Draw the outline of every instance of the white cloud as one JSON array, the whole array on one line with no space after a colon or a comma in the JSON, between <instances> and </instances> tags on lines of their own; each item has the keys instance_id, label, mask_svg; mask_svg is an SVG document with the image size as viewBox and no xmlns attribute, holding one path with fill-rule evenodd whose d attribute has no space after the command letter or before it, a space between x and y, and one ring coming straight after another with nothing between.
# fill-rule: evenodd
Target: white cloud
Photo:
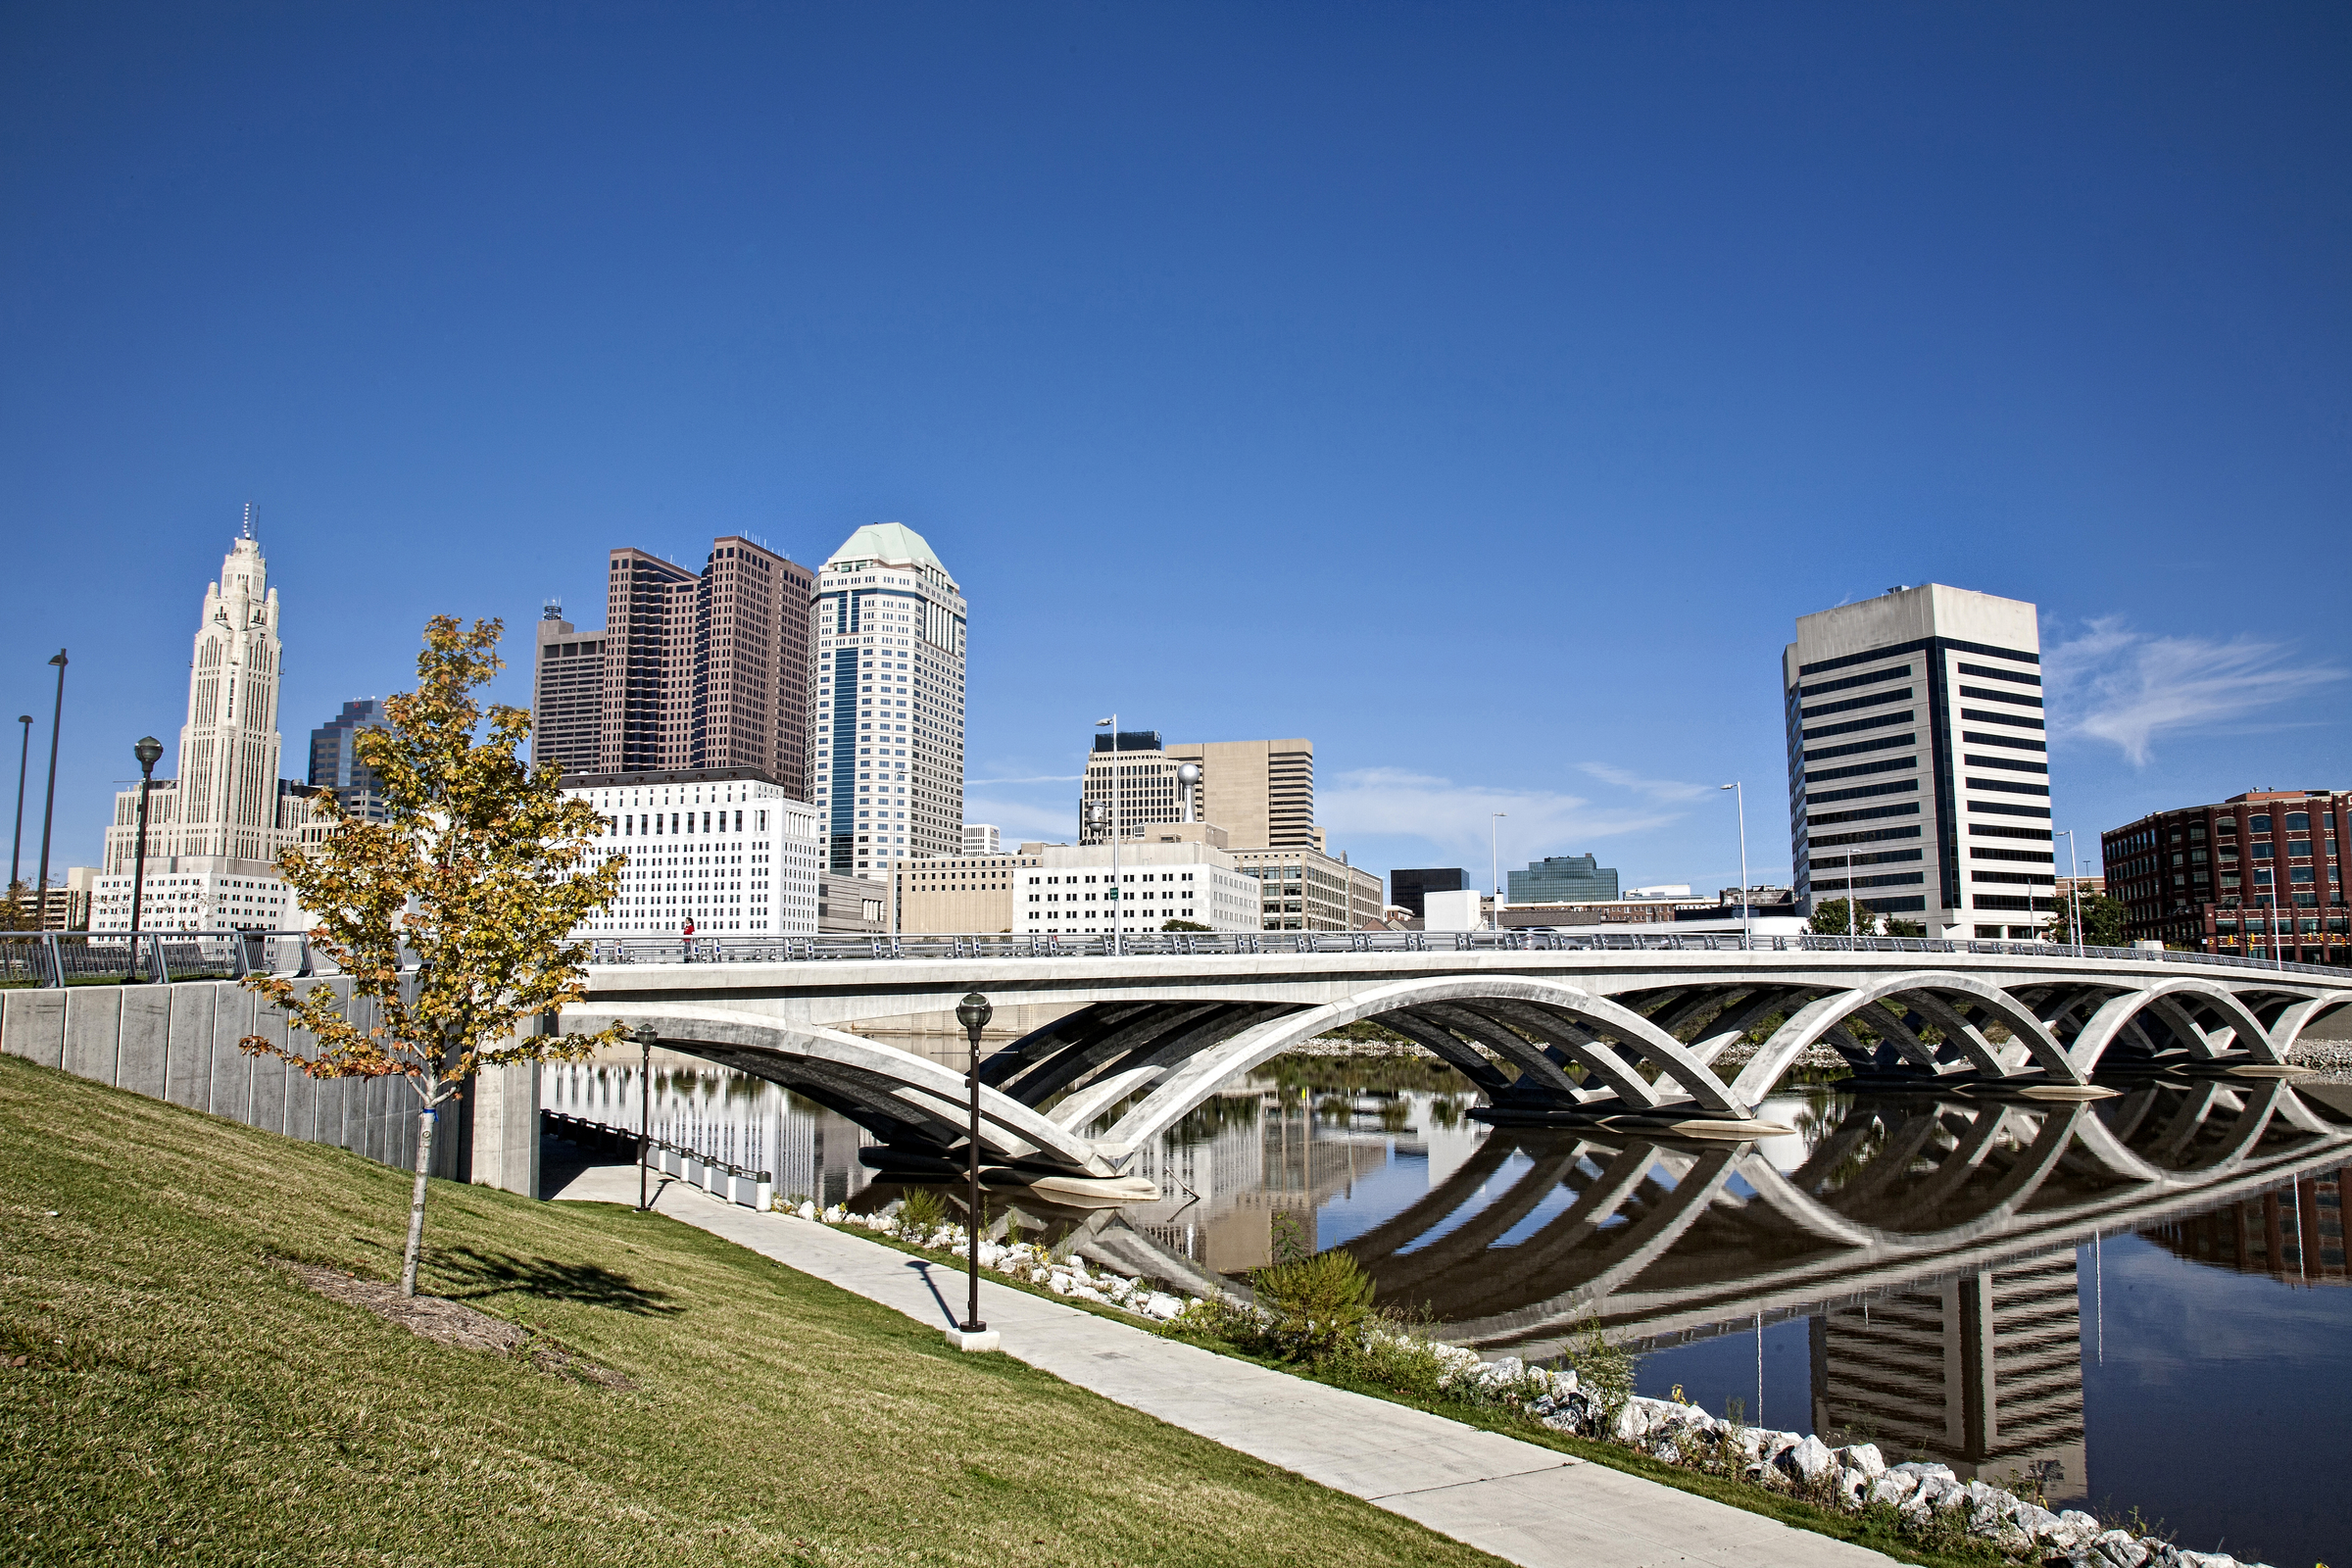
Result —
<instances>
[{"instance_id":1,"label":"white cloud","mask_svg":"<svg viewBox=\"0 0 2352 1568\"><path fill-rule=\"evenodd\" d=\"M2054 738L2087 737L2116 745L2134 765L2146 765L2159 736L2233 728L2262 710L2346 677L2344 668L2298 660L2287 647L2240 636L2226 641L2190 636L2160 637L2134 632L2119 616L2092 620L2081 636L2059 643L2044 659Z\"/></svg>"},{"instance_id":2,"label":"white cloud","mask_svg":"<svg viewBox=\"0 0 2352 1568\"><path fill-rule=\"evenodd\" d=\"M1317 790L1317 816L1339 843L1357 836L1384 835L1418 837L1467 856L1489 846L1493 812L1506 813L1501 833L1507 859L1516 852L1511 846L1539 848L1540 853L1568 853L1597 839L1645 830L1675 820L1680 813L1647 809L1625 810L1600 808L1585 798L1564 793L1458 784L1449 779L1391 768L1368 768L1340 774Z\"/></svg>"},{"instance_id":3,"label":"white cloud","mask_svg":"<svg viewBox=\"0 0 2352 1568\"><path fill-rule=\"evenodd\" d=\"M1587 762L1578 764L1581 771L1606 782L1663 802L1695 801L1715 792L1717 786L1643 778L1628 769L1605 763Z\"/></svg>"}]
</instances>

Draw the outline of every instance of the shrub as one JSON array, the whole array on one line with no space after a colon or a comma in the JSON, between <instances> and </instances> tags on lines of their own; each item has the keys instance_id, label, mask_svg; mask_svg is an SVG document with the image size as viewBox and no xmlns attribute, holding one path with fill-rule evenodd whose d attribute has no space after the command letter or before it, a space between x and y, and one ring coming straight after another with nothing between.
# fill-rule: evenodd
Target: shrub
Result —
<instances>
[{"instance_id":1,"label":"shrub","mask_svg":"<svg viewBox=\"0 0 2352 1568\"><path fill-rule=\"evenodd\" d=\"M898 1225L903 1232L919 1237L929 1237L946 1219L946 1206L939 1195L928 1188L910 1188L902 1199L897 1215Z\"/></svg>"},{"instance_id":2,"label":"shrub","mask_svg":"<svg viewBox=\"0 0 2352 1568\"><path fill-rule=\"evenodd\" d=\"M1287 1260L1253 1271L1250 1278L1259 1300L1272 1316L1262 1331L1268 1351L1282 1358L1321 1363L1358 1345L1371 1314L1375 1283L1348 1252L1337 1250Z\"/></svg>"},{"instance_id":3,"label":"shrub","mask_svg":"<svg viewBox=\"0 0 2352 1568\"><path fill-rule=\"evenodd\" d=\"M1612 1420L1634 1392L1639 1356L1605 1342L1596 1317L1587 1319L1584 1339L1566 1348L1558 1359L1577 1374L1579 1385L1597 1404L1603 1420Z\"/></svg>"}]
</instances>

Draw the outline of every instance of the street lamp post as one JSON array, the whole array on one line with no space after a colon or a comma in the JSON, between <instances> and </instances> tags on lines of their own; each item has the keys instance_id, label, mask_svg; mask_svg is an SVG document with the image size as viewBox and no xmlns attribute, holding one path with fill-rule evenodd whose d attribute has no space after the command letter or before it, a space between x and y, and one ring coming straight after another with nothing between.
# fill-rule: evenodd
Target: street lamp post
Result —
<instances>
[{"instance_id":1,"label":"street lamp post","mask_svg":"<svg viewBox=\"0 0 2352 1568\"><path fill-rule=\"evenodd\" d=\"M62 649L49 662L58 669L53 724L37 878L35 891L36 930L46 930L46 894L60 728L62 721L62 701L65 673L68 662L67 650Z\"/></svg>"},{"instance_id":2,"label":"street lamp post","mask_svg":"<svg viewBox=\"0 0 2352 1568\"><path fill-rule=\"evenodd\" d=\"M129 924L130 940L130 966L126 971L126 979L136 974L138 933L141 927L144 859L146 855L152 769L162 754L162 747L153 735L143 737L134 744L134 756L140 764L142 772L137 821L137 839L134 855L134 886Z\"/></svg>"},{"instance_id":3,"label":"street lamp post","mask_svg":"<svg viewBox=\"0 0 2352 1568\"><path fill-rule=\"evenodd\" d=\"M1739 828L1740 874L1740 896L1741 901L1743 949L1752 947L1752 909L1748 887L1748 874L1744 828L1743 787L1740 781L1735 781L1719 788L1735 792ZM1850 911L1853 889L1853 878L1848 874L1848 899Z\"/></svg>"},{"instance_id":4,"label":"street lamp post","mask_svg":"<svg viewBox=\"0 0 2352 1568\"><path fill-rule=\"evenodd\" d=\"M640 1170L640 1200L637 1211L644 1212L649 1206L650 1102L651 1094L650 1059L651 1048L658 1038L658 1031L649 1022L641 1022L628 1036L641 1046L641 1076L640 1081L641 1120L638 1155Z\"/></svg>"},{"instance_id":5,"label":"street lamp post","mask_svg":"<svg viewBox=\"0 0 2352 1568\"><path fill-rule=\"evenodd\" d=\"M1118 716L1114 711L1107 719L1097 721L1097 728L1108 726L1110 738L1112 796L1110 824L1111 830L1111 881L1112 956L1123 955L1122 929L1123 894L1120 877L1120 842L1123 835L1122 787L1119 748Z\"/></svg>"},{"instance_id":6,"label":"street lamp post","mask_svg":"<svg viewBox=\"0 0 2352 1568\"><path fill-rule=\"evenodd\" d=\"M24 789L27 773L30 724L34 721L31 714L23 714L18 718L22 727L19 788L17 798L9 887L12 893L21 877L21 857Z\"/></svg>"},{"instance_id":7,"label":"street lamp post","mask_svg":"<svg viewBox=\"0 0 2352 1568\"><path fill-rule=\"evenodd\" d=\"M969 1092L967 1141L968 1206L967 1213L967 1311L958 1333L968 1336L986 1333L986 1325L979 1312L979 1266L977 1254L981 1225L980 1173L980 1085L978 1063L982 1032L993 1014L993 1007L984 994L967 993L956 1011L966 1031L968 1043L967 1087Z\"/></svg>"},{"instance_id":8,"label":"street lamp post","mask_svg":"<svg viewBox=\"0 0 2352 1568\"><path fill-rule=\"evenodd\" d=\"M2070 900L2072 914L2072 931L2078 957L2082 956L2084 945L2084 933L2082 928L2081 903L2081 881L2074 830L2058 830L2056 836L2064 836L2069 840L2070 859Z\"/></svg>"},{"instance_id":9,"label":"street lamp post","mask_svg":"<svg viewBox=\"0 0 2352 1568\"><path fill-rule=\"evenodd\" d=\"M1496 933L1500 933L1500 916L1503 905L1503 893L1499 871L1498 849L1498 824L1508 813L1493 812L1491 816L1491 880L1494 898L1492 927Z\"/></svg>"}]
</instances>

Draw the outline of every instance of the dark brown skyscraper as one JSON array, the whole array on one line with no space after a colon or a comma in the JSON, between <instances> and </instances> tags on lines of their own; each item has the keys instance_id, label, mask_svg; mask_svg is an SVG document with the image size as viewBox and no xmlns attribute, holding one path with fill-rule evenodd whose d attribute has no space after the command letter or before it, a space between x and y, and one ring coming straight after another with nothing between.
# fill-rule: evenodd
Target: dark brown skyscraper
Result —
<instances>
[{"instance_id":1,"label":"dark brown skyscraper","mask_svg":"<svg viewBox=\"0 0 2352 1568\"><path fill-rule=\"evenodd\" d=\"M753 767L799 799L807 798L811 571L739 535L717 538L700 574L644 551L624 548L611 552L606 631L582 635L543 625L538 671L535 756L561 758L568 775ZM577 714L577 692L592 679L597 693L593 747Z\"/></svg>"}]
</instances>

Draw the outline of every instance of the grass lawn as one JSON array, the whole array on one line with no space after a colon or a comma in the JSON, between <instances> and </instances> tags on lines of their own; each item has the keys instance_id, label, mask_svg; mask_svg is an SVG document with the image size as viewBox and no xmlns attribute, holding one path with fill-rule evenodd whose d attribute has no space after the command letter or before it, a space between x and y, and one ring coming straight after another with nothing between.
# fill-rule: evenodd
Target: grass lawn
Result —
<instances>
[{"instance_id":1,"label":"grass lawn","mask_svg":"<svg viewBox=\"0 0 2352 1568\"><path fill-rule=\"evenodd\" d=\"M525 1358L443 1347L308 1290L271 1259L297 1259L396 1280L408 1178L369 1162L0 1057L0 1562L317 1564L967 1564L1494 1563L1469 1547L999 1357L954 1353L933 1330L683 1225L602 1205L556 1205L442 1182L431 1191L423 1288L532 1328L637 1385L617 1390L537 1369Z\"/></svg>"}]
</instances>

